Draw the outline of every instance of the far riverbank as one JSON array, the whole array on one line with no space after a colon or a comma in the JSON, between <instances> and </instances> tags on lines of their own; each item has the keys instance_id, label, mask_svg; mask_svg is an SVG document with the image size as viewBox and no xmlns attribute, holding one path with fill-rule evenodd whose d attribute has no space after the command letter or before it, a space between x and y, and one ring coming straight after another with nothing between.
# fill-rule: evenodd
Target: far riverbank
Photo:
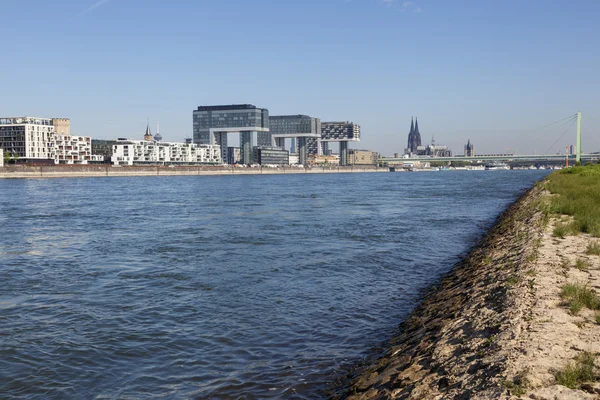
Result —
<instances>
[{"instance_id":1,"label":"far riverbank","mask_svg":"<svg viewBox=\"0 0 600 400\"><path fill-rule=\"evenodd\" d=\"M325 166L301 168L291 167L268 168L264 167L252 167L244 168L229 166L123 166L101 165L64 165L42 166L19 166L10 166L0 167L0 178L55 178L78 177L113 177L136 176L178 176L211 175L241 175L280 174L311 174L334 173L362 173L389 172L389 168L384 168L370 165L364 166Z\"/></svg>"}]
</instances>

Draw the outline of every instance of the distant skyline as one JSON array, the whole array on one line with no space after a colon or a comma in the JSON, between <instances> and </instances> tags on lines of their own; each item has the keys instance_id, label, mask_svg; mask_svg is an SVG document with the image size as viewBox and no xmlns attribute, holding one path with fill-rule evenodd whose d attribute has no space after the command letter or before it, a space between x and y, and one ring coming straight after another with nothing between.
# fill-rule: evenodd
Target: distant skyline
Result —
<instances>
[{"instance_id":1,"label":"distant skyline","mask_svg":"<svg viewBox=\"0 0 600 400\"><path fill-rule=\"evenodd\" d=\"M70 117L73 133L107 139L122 137L142 139L148 117L153 130L157 119L165 141L180 141L192 135L192 110L200 105L248 103L269 109L270 115L305 114L328 120L350 120L362 126L362 141L350 147L376 150L389 156L406 148L411 117L418 117L424 145L434 139L460 154L470 138L477 153L509 151L524 153L564 152L565 145L575 144L575 126L548 150L569 125L527 133L581 110L584 152L600 151L600 53L598 49L600 1L509 0L495 1L461 0L306 0L299 2L268 0L203 0L54 0L0 0L3 11L0 29L2 92L0 99L0 116Z\"/></svg>"}]
</instances>

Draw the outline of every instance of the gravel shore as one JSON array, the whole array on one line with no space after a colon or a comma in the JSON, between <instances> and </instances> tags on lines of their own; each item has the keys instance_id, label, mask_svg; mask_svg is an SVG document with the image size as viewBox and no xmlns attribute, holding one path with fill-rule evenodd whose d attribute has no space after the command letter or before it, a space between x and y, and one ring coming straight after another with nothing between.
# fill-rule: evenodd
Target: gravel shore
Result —
<instances>
[{"instance_id":1,"label":"gravel shore","mask_svg":"<svg viewBox=\"0 0 600 400\"><path fill-rule=\"evenodd\" d=\"M500 216L495 225L471 252L436 286L429 289L422 302L400 327L399 334L390 341L381 357L367 367L357 367L331 398L336 399L507 399L525 397L536 399L584 399L599 398L600 387L597 383L584 384L573 390L557 384L556 374L584 351L596 358L600 348L600 328L593 311L585 309L576 314L569 310L561 296L562 287L569 282L583 282L593 290L600 290L600 256L586 255L586 248L594 239L582 234L559 239L552 235L556 218L548 220L539 207L549 195L540 185L536 185ZM586 270L575 267L577 259L585 259Z\"/></svg>"}]
</instances>

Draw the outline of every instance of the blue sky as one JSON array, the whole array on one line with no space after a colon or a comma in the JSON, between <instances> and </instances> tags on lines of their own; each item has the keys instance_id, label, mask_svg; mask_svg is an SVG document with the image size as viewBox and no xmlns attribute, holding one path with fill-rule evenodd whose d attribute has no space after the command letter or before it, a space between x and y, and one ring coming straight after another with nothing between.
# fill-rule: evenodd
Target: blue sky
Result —
<instances>
[{"instance_id":1,"label":"blue sky","mask_svg":"<svg viewBox=\"0 0 600 400\"><path fill-rule=\"evenodd\" d=\"M0 73L3 90L0 99L0 116L71 117L73 132L98 138L142 138L147 118L159 120L164 140L179 141L192 133L192 112L198 105L248 103L268 108L271 115L303 113L326 120L350 120L362 125L362 142L354 147L374 149L388 155L401 151L406 145L411 116L418 116L423 140L446 144L459 152L470 137L478 153L509 150L521 153L545 152L568 126L528 133L534 129L579 111L583 111L584 151L600 151L600 23L600 0L413 0L253 0L0 0L3 22L0 26ZM550 151L555 152L574 142L574 127Z\"/></svg>"}]
</instances>

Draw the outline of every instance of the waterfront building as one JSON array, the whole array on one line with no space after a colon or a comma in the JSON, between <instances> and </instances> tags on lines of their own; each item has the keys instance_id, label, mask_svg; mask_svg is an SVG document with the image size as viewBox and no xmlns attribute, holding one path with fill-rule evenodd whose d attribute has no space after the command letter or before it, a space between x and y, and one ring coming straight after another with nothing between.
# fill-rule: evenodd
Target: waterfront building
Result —
<instances>
[{"instance_id":1,"label":"waterfront building","mask_svg":"<svg viewBox=\"0 0 600 400\"><path fill-rule=\"evenodd\" d=\"M361 130L360 125L347 121L338 121L334 122L322 122L321 127L321 143L339 142L340 165L348 165L348 146L349 142L356 142L360 141ZM326 154L328 149L322 148L321 150L321 154Z\"/></svg>"},{"instance_id":2,"label":"waterfront building","mask_svg":"<svg viewBox=\"0 0 600 400\"><path fill-rule=\"evenodd\" d=\"M103 162L105 158L101 155L94 155L92 149L91 137L70 135L52 134L52 154L55 164L87 164L93 162Z\"/></svg>"},{"instance_id":3,"label":"waterfront building","mask_svg":"<svg viewBox=\"0 0 600 400\"><path fill-rule=\"evenodd\" d=\"M408 138L408 144L405 150L405 154L417 154L417 148L422 145L421 137L418 126L418 120L415 125L411 116L411 125Z\"/></svg>"},{"instance_id":4,"label":"waterfront building","mask_svg":"<svg viewBox=\"0 0 600 400\"><path fill-rule=\"evenodd\" d=\"M113 147L113 151L112 160L115 165L162 165L167 164L171 165L182 164L222 164L221 151L219 145L205 145L137 140L117 139L116 143Z\"/></svg>"},{"instance_id":5,"label":"waterfront building","mask_svg":"<svg viewBox=\"0 0 600 400\"><path fill-rule=\"evenodd\" d=\"M238 147L228 147L227 150L227 164L231 165L240 163L240 148Z\"/></svg>"},{"instance_id":6,"label":"waterfront building","mask_svg":"<svg viewBox=\"0 0 600 400\"><path fill-rule=\"evenodd\" d=\"M254 162L263 165L289 165L289 152L286 150L279 147L268 147L254 146Z\"/></svg>"},{"instance_id":7,"label":"waterfront building","mask_svg":"<svg viewBox=\"0 0 600 400\"><path fill-rule=\"evenodd\" d=\"M475 155L474 149L474 145L470 142L470 138L467 143L464 147L464 155L467 157L474 157Z\"/></svg>"},{"instance_id":8,"label":"waterfront building","mask_svg":"<svg viewBox=\"0 0 600 400\"><path fill-rule=\"evenodd\" d=\"M299 157L298 153L290 153L289 156L289 165L297 165L301 164L299 161ZM304 165L303 163L302 165Z\"/></svg>"},{"instance_id":9,"label":"waterfront building","mask_svg":"<svg viewBox=\"0 0 600 400\"><path fill-rule=\"evenodd\" d=\"M352 149L349 152L349 165L375 165L378 163L379 155L376 151Z\"/></svg>"},{"instance_id":10,"label":"waterfront building","mask_svg":"<svg viewBox=\"0 0 600 400\"><path fill-rule=\"evenodd\" d=\"M340 165L340 156L337 154L332 154L328 155L310 155L308 158L308 165L317 165L336 166Z\"/></svg>"},{"instance_id":11,"label":"waterfront building","mask_svg":"<svg viewBox=\"0 0 600 400\"><path fill-rule=\"evenodd\" d=\"M113 147L116 143L116 140L92 139L91 142L91 150L93 155L103 156L103 163L111 163L111 158L113 154Z\"/></svg>"},{"instance_id":12,"label":"waterfront building","mask_svg":"<svg viewBox=\"0 0 600 400\"><path fill-rule=\"evenodd\" d=\"M253 149L254 137L256 133L256 146L272 146L272 141L269 129L269 115L267 110L248 104L235 104L231 105L199 106L193 113L193 139L194 143L206 145L221 145L221 156L222 160L227 160L227 134L232 133L240 133L240 161L244 164L253 164Z\"/></svg>"},{"instance_id":13,"label":"waterfront building","mask_svg":"<svg viewBox=\"0 0 600 400\"><path fill-rule=\"evenodd\" d=\"M56 134L69 136L71 134L70 131L70 119L66 118L53 118L52 121L54 128L54 133Z\"/></svg>"},{"instance_id":14,"label":"waterfront building","mask_svg":"<svg viewBox=\"0 0 600 400\"><path fill-rule=\"evenodd\" d=\"M274 145L281 148L285 148L285 138L292 138L292 151L296 153L296 144L299 157L299 163L303 165L306 161L306 157L309 153L307 150L307 140L310 138L320 141L321 133L321 123L320 119L304 115L284 115L280 116L269 116L270 132L274 141Z\"/></svg>"},{"instance_id":15,"label":"waterfront building","mask_svg":"<svg viewBox=\"0 0 600 400\"><path fill-rule=\"evenodd\" d=\"M51 136L53 135L55 127L51 118L23 117L5 117L0 119L0 147L11 154L18 157L22 162L33 163L51 163L53 158Z\"/></svg>"}]
</instances>

